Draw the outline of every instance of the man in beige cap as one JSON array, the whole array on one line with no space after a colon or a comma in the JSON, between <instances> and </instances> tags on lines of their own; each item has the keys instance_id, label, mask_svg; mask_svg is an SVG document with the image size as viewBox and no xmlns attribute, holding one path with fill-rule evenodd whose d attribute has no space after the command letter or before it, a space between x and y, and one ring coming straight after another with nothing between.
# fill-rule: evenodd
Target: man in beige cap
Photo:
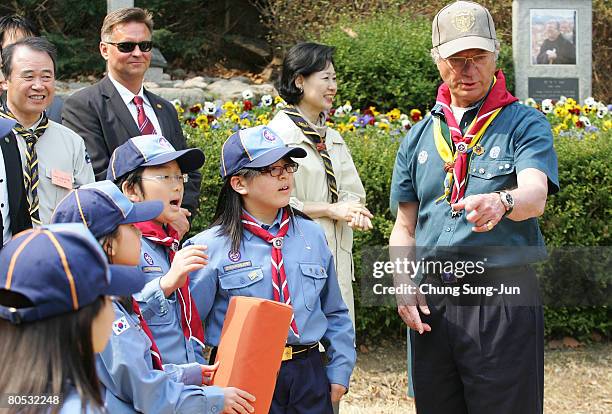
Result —
<instances>
[{"instance_id":1,"label":"man in beige cap","mask_svg":"<svg viewBox=\"0 0 612 414\"><path fill-rule=\"evenodd\" d=\"M557 164L550 127L543 114L519 103L507 90L503 73L495 68L499 47L491 14L478 3L459 1L448 5L438 12L432 24L432 55L443 81L430 115L413 127L401 144L396 160L391 189L391 201L399 203L398 214L389 242L392 259L407 256L421 263L417 273L395 273L396 282L414 288L398 298L398 312L410 330L415 401L418 413L522 414L543 412L543 316L535 274L530 264L545 257L545 247L537 222L545 207L547 195L558 191Z\"/></svg>"}]
</instances>

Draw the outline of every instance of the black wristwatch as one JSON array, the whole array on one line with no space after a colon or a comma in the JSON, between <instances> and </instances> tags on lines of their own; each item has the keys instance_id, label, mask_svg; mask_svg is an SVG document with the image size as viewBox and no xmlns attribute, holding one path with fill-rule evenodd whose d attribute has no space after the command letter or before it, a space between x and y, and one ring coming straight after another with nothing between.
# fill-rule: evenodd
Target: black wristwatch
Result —
<instances>
[{"instance_id":1,"label":"black wristwatch","mask_svg":"<svg viewBox=\"0 0 612 414\"><path fill-rule=\"evenodd\" d=\"M513 210L514 206L514 200L512 196L509 192L503 191L497 191L495 192L499 194L501 202L504 206L505 210L504 216L510 215Z\"/></svg>"}]
</instances>

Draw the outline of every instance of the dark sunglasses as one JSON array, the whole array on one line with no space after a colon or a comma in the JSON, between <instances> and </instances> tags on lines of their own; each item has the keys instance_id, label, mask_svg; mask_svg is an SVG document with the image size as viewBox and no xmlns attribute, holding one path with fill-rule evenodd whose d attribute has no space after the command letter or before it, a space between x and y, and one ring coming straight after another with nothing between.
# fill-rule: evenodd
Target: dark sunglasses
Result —
<instances>
[{"instance_id":1,"label":"dark sunglasses","mask_svg":"<svg viewBox=\"0 0 612 414\"><path fill-rule=\"evenodd\" d=\"M153 41L144 41L140 42L120 42L116 43L112 42L104 42L116 46L119 51L123 53L129 53L133 52L137 44L141 52L150 52L153 46Z\"/></svg>"}]
</instances>

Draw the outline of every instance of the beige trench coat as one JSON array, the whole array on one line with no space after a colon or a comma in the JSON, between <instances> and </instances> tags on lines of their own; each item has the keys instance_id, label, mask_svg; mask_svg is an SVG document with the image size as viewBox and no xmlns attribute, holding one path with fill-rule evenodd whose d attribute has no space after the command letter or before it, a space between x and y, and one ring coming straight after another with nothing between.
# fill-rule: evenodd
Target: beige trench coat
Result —
<instances>
[{"instance_id":1,"label":"beige trench coat","mask_svg":"<svg viewBox=\"0 0 612 414\"><path fill-rule=\"evenodd\" d=\"M314 144L303 134L301 130L284 112L280 111L268 125L273 130L290 146L300 147L306 150L307 154L305 158L295 159L299 164L299 170L294 174L295 186L290 203L293 207L302 210L304 202L330 202L330 197L322 160ZM326 217L315 219L324 229L329 247L333 254L342 296L347 305L354 326L355 322L354 301L352 283L354 279L354 272L352 251L353 239L353 231L345 221L339 222ZM340 201L351 200L359 200L365 204L365 191L345 141L335 129L327 128L326 143L336 178Z\"/></svg>"}]
</instances>

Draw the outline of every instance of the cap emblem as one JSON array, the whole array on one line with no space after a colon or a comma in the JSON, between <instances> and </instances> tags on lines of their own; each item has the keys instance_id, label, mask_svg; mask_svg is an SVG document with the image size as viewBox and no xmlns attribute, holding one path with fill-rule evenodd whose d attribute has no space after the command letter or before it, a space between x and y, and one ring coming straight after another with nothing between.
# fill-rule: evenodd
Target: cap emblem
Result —
<instances>
[{"instance_id":1,"label":"cap emblem","mask_svg":"<svg viewBox=\"0 0 612 414\"><path fill-rule=\"evenodd\" d=\"M475 23L475 16L471 10L463 10L456 13L452 20L453 25L459 32L463 33L467 32L472 29Z\"/></svg>"},{"instance_id":2,"label":"cap emblem","mask_svg":"<svg viewBox=\"0 0 612 414\"><path fill-rule=\"evenodd\" d=\"M163 137L160 137L159 140L159 145L167 149L174 150L174 149L170 143Z\"/></svg>"},{"instance_id":3,"label":"cap emblem","mask_svg":"<svg viewBox=\"0 0 612 414\"><path fill-rule=\"evenodd\" d=\"M277 139L276 138L269 130L265 129L263 132L263 135L265 139L271 142L273 142Z\"/></svg>"}]
</instances>

